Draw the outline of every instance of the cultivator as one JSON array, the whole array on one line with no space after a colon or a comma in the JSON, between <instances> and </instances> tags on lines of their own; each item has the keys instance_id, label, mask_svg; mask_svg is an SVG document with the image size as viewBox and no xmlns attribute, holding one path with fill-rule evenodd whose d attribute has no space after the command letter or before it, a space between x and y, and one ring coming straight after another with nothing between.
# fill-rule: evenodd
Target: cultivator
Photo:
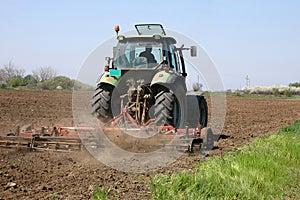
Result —
<instances>
[{"instance_id":1,"label":"cultivator","mask_svg":"<svg viewBox=\"0 0 300 200\"><path fill-rule=\"evenodd\" d=\"M81 142L79 138L75 138L51 137L45 136L47 137L41 137L35 136L31 137L15 136L7 136L5 137L0 137L0 146L8 148L12 147L21 148L28 148L36 150L43 150L64 151L72 151L81 150L82 148Z\"/></svg>"},{"instance_id":2,"label":"cultivator","mask_svg":"<svg viewBox=\"0 0 300 200\"><path fill-rule=\"evenodd\" d=\"M130 114L128 119L125 109L121 116L115 118L104 124L99 120L98 120L104 132L108 135L110 131L119 132L130 133L130 135L138 137L138 133L143 132L147 138L158 135L157 146L161 146L161 145L170 147L182 152L199 152L205 155L210 150L214 148L214 141L218 140L219 136L212 133L211 128L202 128L200 123L197 128L190 128L186 126L185 129L177 129L172 126L156 126L153 120L146 126L137 126L137 123L130 116ZM21 128L17 125L15 132L7 134L6 136L0 136L0 147L9 148L25 148L34 150L66 152L75 151L79 151L83 149L82 141L88 141L89 137L95 134L96 128L89 126L74 126L72 122L72 125L68 127L56 126L46 127L42 127L38 129L34 128L33 124L27 125ZM94 147L100 144L93 144Z\"/></svg>"},{"instance_id":3,"label":"cultivator","mask_svg":"<svg viewBox=\"0 0 300 200\"><path fill-rule=\"evenodd\" d=\"M76 126L64 127L58 126L44 127L44 126L39 129L35 129L33 123L29 124L22 127L17 126L15 132L7 134L6 136L0 136L0 147L11 148L27 148L37 150L60 151L64 152L67 151L77 151L82 150L82 145L81 140L77 131L82 131L87 133L94 130L94 128L86 126Z\"/></svg>"},{"instance_id":4,"label":"cultivator","mask_svg":"<svg viewBox=\"0 0 300 200\"><path fill-rule=\"evenodd\" d=\"M221 135L214 134L211 128L206 127L202 128L200 124L195 128L186 126L184 129L177 129L170 125L168 126L157 126L154 122L154 120L149 120L149 122L143 126L139 126L138 122L126 113L126 109L123 109L122 113L106 123L103 123L99 120L98 120L102 127L104 131L108 133L115 131L119 132L121 131L133 136L136 136L142 138L148 138L153 136L158 135L157 146L162 146L160 145L167 146L174 148L178 151L182 152L195 153L199 152L202 156L206 156L210 150L214 149L214 143L219 140ZM139 134L143 132L143 135Z\"/></svg>"}]
</instances>

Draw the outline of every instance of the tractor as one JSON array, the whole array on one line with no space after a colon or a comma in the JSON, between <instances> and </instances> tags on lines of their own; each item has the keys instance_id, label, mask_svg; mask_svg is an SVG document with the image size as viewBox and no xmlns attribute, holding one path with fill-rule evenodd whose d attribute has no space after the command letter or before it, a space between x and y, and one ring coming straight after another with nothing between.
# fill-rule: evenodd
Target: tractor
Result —
<instances>
[{"instance_id":1,"label":"tractor","mask_svg":"<svg viewBox=\"0 0 300 200\"><path fill-rule=\"evenodd\" d=\"M92 112L102 123L109 124L113 123L127 127L133 123L135 128L142 127L149 127L154 124L162 127L167 126L171 126L177 129L182 129L186 127L196 127L200 125L202 128L207 126L208 112L207 103L205 98L201 93L197 94L191 94L187 91L186 80L188 76L184 58L183 51L190 51L190 56L193 57L197 56L197 50L196 46L184 47L184 45L176 46L176 39L167 35L161 24L135 24L137 35L119 35L119 26L114 27L117 34L117 44L113 49L113 56L105 58L107 62L103 73L98 80L92 99Z\"/></svg>"}]
</instances>

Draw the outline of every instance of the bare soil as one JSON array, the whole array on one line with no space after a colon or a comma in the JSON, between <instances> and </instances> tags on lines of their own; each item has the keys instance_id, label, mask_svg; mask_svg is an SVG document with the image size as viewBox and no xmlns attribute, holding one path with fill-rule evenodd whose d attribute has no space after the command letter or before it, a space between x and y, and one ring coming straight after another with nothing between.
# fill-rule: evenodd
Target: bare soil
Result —
<instances>
[{"instance_id":1,"label":"bare soil","mask_svg":"<svg viewBox=\"0 0 300 200\"><path fill-rule=\"evenodd\" d=\"M122 172L112 169L97 161L85 151L79 152L62 153L56 152L37 152L21 149L15 149L11 150L2 148L0 150L0 199L90 199L92 186L101 186L112 189L109 196L122 199L147 199L151 198L150 193L149 181L155 174L166 173L170 173L182 170L193 170L194 164L210 158L201 158L195 155L191 155L185 154L179 159L171 165L163 169L153 172L138 174L134 174ZM295 120L300 118L300 100L281 99L273 98L253 98L227 97L227 113L225 125L222 134L229 136L228 138L220 140L217 144L217 148L211 154L221 155L229 151L235 151L239 147L244 145L259 137L270 134L277 130L282 126L291 125ZM52 124L57 125L68 125L72 119L72 92L40 91L28 91L0 90L0 134L6 134L14 131L17 124L21 125L28 124L33 122L36 126L48 126Z\"/></svg>"}]
</instances>

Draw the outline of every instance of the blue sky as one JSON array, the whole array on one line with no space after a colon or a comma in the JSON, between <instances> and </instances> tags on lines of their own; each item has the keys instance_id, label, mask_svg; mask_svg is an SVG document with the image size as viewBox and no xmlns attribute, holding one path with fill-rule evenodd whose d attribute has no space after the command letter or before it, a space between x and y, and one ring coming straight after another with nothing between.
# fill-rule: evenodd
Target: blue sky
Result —
<instances>
[{"instance_id":1,"label":"blue sky","mask_svg":"<svg viewBox=\"0 0 300 200\"><path fill-rule=\"evenodd\" d=\"M0 67L11 61L17 66L26 69L28 74L34 69L45 66L52 66L61 74L76 78L82 64L92 50L115 35L113 28L116 24L120 25L122 31L132 30L135 23L161 23L168 29L177 31L191 38L204 48L215 64L223 80L225 88L237 89L244 86L246 82L245 77L249 76L252 86L259 85L277 85L282 84L286 85L292 82L300 81L299 71L300 63L300 1L254 0L168 1L147 0L129 1L110 1L30 0L25 1L17 0L0 1Z\"/></svg>"}]
</instances>

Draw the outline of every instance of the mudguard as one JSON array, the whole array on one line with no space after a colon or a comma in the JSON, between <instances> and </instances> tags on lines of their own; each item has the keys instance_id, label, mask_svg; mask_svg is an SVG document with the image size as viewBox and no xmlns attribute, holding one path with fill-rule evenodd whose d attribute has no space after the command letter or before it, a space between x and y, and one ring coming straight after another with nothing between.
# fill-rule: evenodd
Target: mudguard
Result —
<instances>
[{"instance_id":1,"label":"mudguard","mask_svg":"<svg viewBox=\"0 0 300 200\"><path fill-rule=\"evenodd\" d=\"M120 78L115 76L110 76L110 73L109 72L105 72L100 78L98 82L98 84L103 83L104 83L115 86L116 87L118 85Z\"/></svg>"},{"instance_id":2,"label":"mudguard","mask_svg":"<svg viewBox=\"0 0 300 200\"><path fill-rule=\"evenodd\" d=\"M155 85L163 85L171 89L175 92L178 92L175 90L179 89L178 86L182 86L179 88L184 89L182 92L186 93L185 80L182 76L172 71L167 72L163 71L160 71L154 76L151 82L151 87Z\"/></svg>"},{"instance_id":3,"label":"mudguard","mask_svg":"<svg viewBox=\"0 0 300 200\"><path fill-rule=\"evenodd\" d=\"M171 72L160 71L159 73L158 71L157 75L156 73L151 82L151 86L152 85L159 83L161 84L163 83L167 83L170 77L170 75L171 77L173 73Z\"/></svg>"}]
</instances>

